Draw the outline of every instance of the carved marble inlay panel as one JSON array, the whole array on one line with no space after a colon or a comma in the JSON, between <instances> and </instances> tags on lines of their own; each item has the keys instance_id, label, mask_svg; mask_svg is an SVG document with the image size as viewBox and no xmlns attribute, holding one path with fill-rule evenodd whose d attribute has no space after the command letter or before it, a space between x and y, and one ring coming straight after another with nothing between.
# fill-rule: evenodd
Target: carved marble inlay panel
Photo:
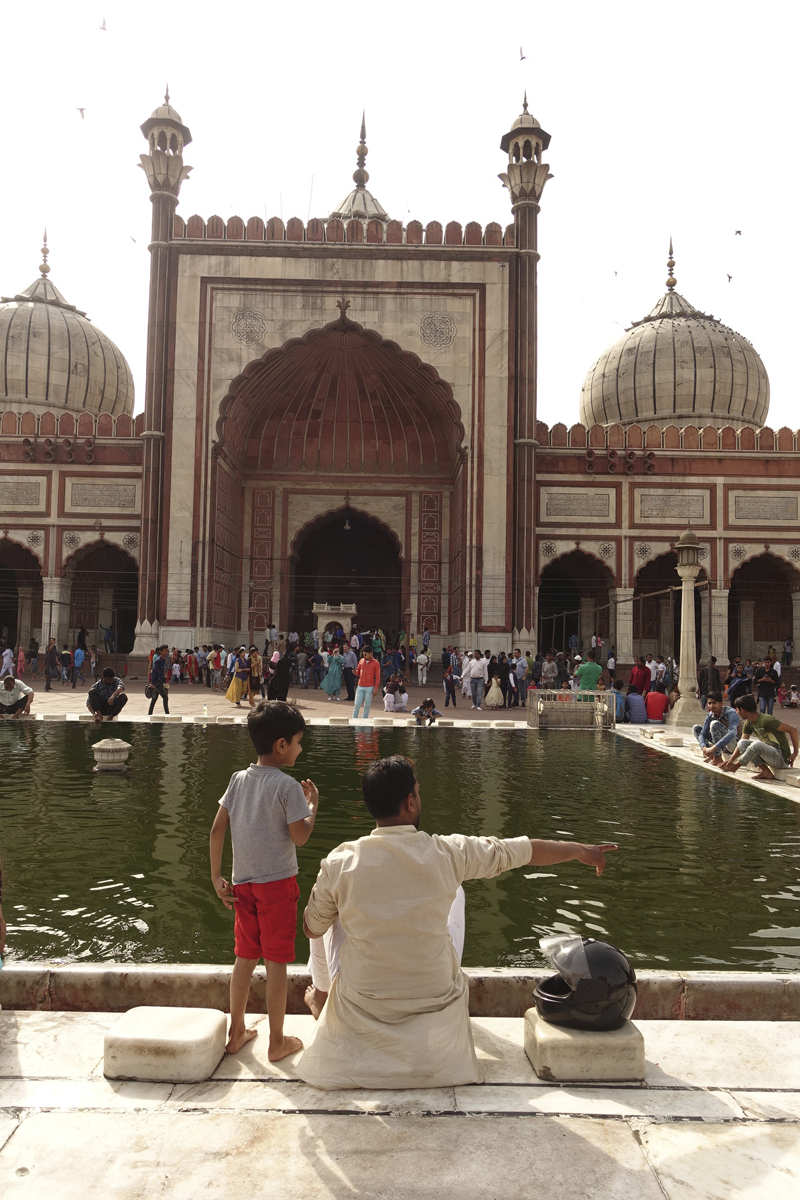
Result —
<instances>
[{"instance_id":1,"label":"carved marble inlay panel","mask_svg":"<svg viewBox=\"0 0 800 1200\"><path fill-rule=\"evenodd\" d=\"M6 508L14 510L33 507L40 508L41 482L26 482L15 480L0 481L0 508Z\"/></svg>"},{"instance_id":2,"label":"carved marble inlay panel","mask_svg":"<svg viewBox=\"0 0 800 1200\"><path fill-rule=\"evenodd\" d=\"M107 508L136 509L136 487L133 483L129 485L113 484L86 484L73 482L71 486L70 497L71 506L78 508L96 508L103 509Z\"/></svg>"},{"instance_id":3,"label":"carved marble inlay panel","mask_svg":"<svg viewBox=\"0 0 800 1200\"><path fill-rule=\"evenodd\" d=\"M540 503L542 519L550 522L563 521L570 524L575 523L616 521L616 495L614 489L579 488L581 487L563 488L542 485L540 492Z\"/></svg>"},{"instance_id":4,"label":"carved marble inlay panel","mask_svg":"<svg viewBox=\"0 0 800 1200\"><path fill-rule=\"evenodd\" d=\"M684 523L690 521L696 524L707 524L710 516L710 491L668 490L644 489L636 489L634 503L635 517L636 521L657 523L676 522Z\"/></svg>"}]
</instances>

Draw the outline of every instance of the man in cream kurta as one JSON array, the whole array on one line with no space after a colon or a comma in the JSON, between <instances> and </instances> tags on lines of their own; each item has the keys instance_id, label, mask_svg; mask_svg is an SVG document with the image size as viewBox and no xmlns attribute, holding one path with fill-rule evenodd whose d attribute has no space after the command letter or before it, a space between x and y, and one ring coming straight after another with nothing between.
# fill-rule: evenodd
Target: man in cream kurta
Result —
<instances>
[{"instance_id":1,"label":"man in cream kurta","mask_svg":"<svg viewBox=\"0 0 800 1200\"><path fill-rule=\"evenodd\" d=\"M396 756L373 763L364 776L364 799L379 825L369 836L340 845L323 861L303 919L307 935L318 939L338 921L344 936L337 937L340 971L333 979L312 1044L305 1051L296 1069L303 1081L321 1088L387 1088L452 1086L482 1082L482 1075L474 1050L468 1011L468 986L448 930L448 916L462 881L497 876L505 871L537 862L552 863L577 858L602 870L604 849L571 843L533 842L527 837L509 838L428 835L417 828L420 809L419 788L408 760Z\"/></svg>"}]
</instances>

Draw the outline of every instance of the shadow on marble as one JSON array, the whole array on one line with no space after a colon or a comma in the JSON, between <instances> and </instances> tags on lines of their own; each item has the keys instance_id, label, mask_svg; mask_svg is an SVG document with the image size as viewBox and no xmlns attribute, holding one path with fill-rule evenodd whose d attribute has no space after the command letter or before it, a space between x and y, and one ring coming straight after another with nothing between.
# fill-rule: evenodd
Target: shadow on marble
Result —
<instances>
[{"instance_id":1,"label":"shadow on marble","mask_svg":"<svg viewBox=\"0 0 800 1200\"><path fill-rule=\"evenodd\" d=\"M262 1079L297 1080L296 1066L302 1052L298 1052L277 1063L271 1063L268 1058L269 1025L264 1015L246 1021L249 1028L258 1028L258 1036L249 1042L235 1055L226 1055L211 1077L213 1080ZM285 1034L301 1038L306 1047L313 1039L316 1023L311 1015L287 1014L285 1022Z\"/></svg>"},{"instance_id":2,"label":"shadow on marble","mask_svg":"<svg viewBox=\"0 0 800 1200\"><path fill-rule=\"evenodd\" d=\"M154 1083L127 1081L113 1081L102 1078L88 1079L0 1079L0 1108L32 1108L66 1110L75 1109L108 1109L121 1108L146 1109L159 1108L166 1103L175 1085L168 1083Z\"/></svg>"},{"instance_id":3,"label":"shadow on marble","mask_svg":"<svg viewBox=\"0 0 800 1200\"><path fill-rule=\"evenodd\" d=\"M16 1117L8 1116L0 1114L0 1151L16 1129L19 1123Z\"/></svg>"},{"instance_id":4,"label":"shadow on marble","mask_svg":"<svg viewBox=\"0 0 800 1200\"><path fill-rule=\"evenodd\" d=\"M0 1014L0 1077L49 1078L88 1078L102 1060L104 1032L118 1020L118 1014L81 1012L76 1013L27 1011L5 1011Z\"/></svg>"},{"instance_id":5,"label":"shadow on marble","mask_svg":"<svg viewBox=\"0 0 800 1200\"><path fill-rule=\"evenodd\" d=\"M756 1125L678 1124L649 1125L640 1131L642 1145L666 1195L672 1200L730 1200L734 1196L783 1200L796 1200L800 1192L800 1126L778 1124Z\"/></svg>"},{"instance_id":6,"label":"shadow on marble","mask_svg":"<svg viewBox=\"0 0 800 1200\"><path fill-rule=\"evenodd\" d=\"M743 1091L735 1093L735 1098L744 1111L747 1117L769 1120L788 1120L800 1122L800 1091L772 1092ZM800 1088L800 1078L796 1082Z\"/></svg>"},{"instance_id":7,"label":"shadow on marble","mask_svg":"<svg viewBox=\"0 0 800 1200\"><path fill-rule=\"evenodd\" d=\"M376 1200L418 1200L456 1196L461 1200L530 1197L539 1178L553 1195L575 1196L576 1176L591 1181L592 1195L608 1200L664 1200L631 1128L625 1122L553 1117L545 1121L510 1121L507 1117L478 1116L417 1118L376 1115L347 1120L339 1116L280 1113L103 1113L36 1113L25 1120L0 1154L0 1192L11 1197L24 1194L27 1200L120 1200L158 1195L163 1200L195 1200L199 1196L247 1195L256 1200L352 1200L356 1195ZM91 1153L76 1155L76 1146L91 1147ZM22 1169L29 1173L22 1181L15 1173Z\"/></svg>"},{"instance_id":8,"label":"shadow on marble","mask_svg":"<svg viewBox=\"0 0 800 1200\"><path fill-rule=\"evenodd\" d=\"M455 1088L456 1108L460 1112L579 1115L597 1117L649 1117L661 1119L695 1119L717 1121L741 1119L744 1115L741 1106L725 1092L710 1092L702 1090L678 1090L634 1088L552 1086L524 1087L486 1085Z\"/></svg>"},{"instance_id":9,"label":"shadow on marble","mask_svg":"<svg viewBox=\"0 0 800 1200\"><path fill-rule=\"evenodd\" d=\"M457 1111L452 1088L413 1090L342 1090L322 1091L300 1082L284 1081L263 1082L254 1080L211 1080L200 1084L176 1085L169 1101L169 1108L211 1110L244 1110L321 1112L390 1113L395 1115L452 1112Z\"/></svg>"},{"instance_id":10,"label":"shadow on marble","mask_svg":"<svg viewBox=\"0 0 800 1200\"><path fill-rule=\"evenodd\" d=\"M687 1085L738 1090L793 1089L800 1079L800 1022L686 1021L636 1022L645 1036L646 1082L648 1086Z\"/></svg>"},{"instance_id":11,"label":"shadow on marble","mask_svg":"<svg viewBox=\"0 0 800 1200\"><path fill-rule=\"evenodd\" d=\"M524 1032L524 1021L520 1018L497 1018L473 1017L471 1021L476 1054L484 1076L484 1083L536 1083L538 1079L525 1053L523 1044Z\"/></svg>"}]
</instances>

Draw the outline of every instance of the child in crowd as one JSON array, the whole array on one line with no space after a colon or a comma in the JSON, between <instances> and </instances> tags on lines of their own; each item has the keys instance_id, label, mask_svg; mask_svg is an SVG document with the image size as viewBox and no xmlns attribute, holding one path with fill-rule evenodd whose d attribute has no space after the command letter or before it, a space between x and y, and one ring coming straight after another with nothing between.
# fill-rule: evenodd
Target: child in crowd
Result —
<instances>
[{"instance_id":1,"label":"child in crowd","mask_svg":"<svg viewBox=\"0 0 800 1200\"><path fill-rule=\"evenodd\" d=\"M624 684L622 679L615 679L613 685L613 695L616 711L616 722L619 724L624 723L626 706L625 701L625 696L623 691Z\"/></svg>"},{"instance_id":2,"label":"child in crowd","mask_svg":"<svg viewBox=\"0 0 800 1200\"><path fill-rule=\"evenodd\" d=\"M245 1026L245 1012L252 975L261 956L267 970L266 993L270 1035L268 1057L274 1063L302 1049L301 1039L283 1034L287 997L287 964L294 961L298 898L296 846L305 845L313 830L319 799L318 790L311 780L298 781L282 773L293 765L302 751L301 743L306 726L303 716L284 701L260 701L248 716L248 729L258 757L256 764L234 774L222 799L210 833L211 878L217 895L228 910L235 906L235 962L230 985L231 1027L226 1049L232 1055L258 1034L256 1029ZM227 829L231 832L233 859L231 885L221 875L222 853Z\"/></svg>"},{"instance_id":3,"label":"child in crowd","mask_svg":"<svg viewBox=\"0 0 800 1200\"><path fill-rule=\"evenodd\" d=\"M792 708L800 707L800 691L797 684L792 684L788 690L783 686L780 687L778 693L779 702L781 707Z\"/></svg>"},{"instance_id":4,"label":"child in crowd","mask_svg":"<svg viewBox=\"0 0 800 1200\"><path fill-rule=\"evenodd\" d=\"M426 698L420 705L412 710L412 715L416 716L416 725L421 726L427 719L427 723L430 727L435 723L435 719L442 716L441 712L435 708L434 702L432 698Z\"/></svg>"},{"instance_id":5,"label":"child in crowd","mask_svg":"<svg viewBox=\"0 0 800 1200\"><path fill-rule=\"evenodd\" d=\"M561 702L570 702L572 698L572 689L570 681L563 680L557 698Z\"/></svg>"}]
</instances>

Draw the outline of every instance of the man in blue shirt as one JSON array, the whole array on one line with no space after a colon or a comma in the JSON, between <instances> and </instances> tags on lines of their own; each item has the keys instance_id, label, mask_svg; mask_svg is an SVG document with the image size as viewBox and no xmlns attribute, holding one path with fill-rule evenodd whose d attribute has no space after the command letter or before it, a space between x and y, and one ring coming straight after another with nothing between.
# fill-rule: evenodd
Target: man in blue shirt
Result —
<instances>
[{"instance_id":1,"label":"man in blue shirt","mask_svg":"<svg viewBox=\"0 0 800 1200\"><path fill-rule=\"evenodd\" d=\"M168 672L170 668L167 663L168 646L166 644L157 648L156 654L153 659L150 679L153 689L149 711L149 716L153 713L157 698L161 697L165 714L169 714L168 697Z\"/></svg>"},{"instance_id":2,"label":"man in blue shirt","mask_svg":"<svg viewBox=\"0 0 800 1200\"><path fill-rule=\"evenodd\" d=\"M720 766L723 750L729 746L732 753L735 749L740 718L739 714L735 709L725 705L720 692L709 692L707 696L708 714L703 725L694 725L693 732L703 750L703 758Z\"/></svg>"},{"instance_id":3,"label":"man in blue shirt","mask_svg":"<svg viewBox=\"0 0 800 1200\"><path fill-rule=\"evenodd\" d=\"M626 714L628 722L634 724L648 724L648 718L644 699L636 687L632 685L628 689L626 704Z\"/></svg>"}]
</instances>

